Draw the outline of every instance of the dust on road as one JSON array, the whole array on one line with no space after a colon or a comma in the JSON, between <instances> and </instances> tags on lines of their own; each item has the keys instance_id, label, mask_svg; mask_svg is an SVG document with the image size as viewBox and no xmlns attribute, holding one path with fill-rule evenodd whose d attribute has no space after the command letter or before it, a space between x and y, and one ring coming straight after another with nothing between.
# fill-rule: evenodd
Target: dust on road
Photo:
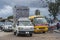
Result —
<instances>
[{"instance_id":1,"label":"dust on road","mask_svg":"<svg viewBox=\"0 0 60 40\"><path fill-rule=\"evenodd\" d=\"M4 36L0 36L0 40L60 40L60 34L58 33L51 33L39 34L33 34L33 36L31 37L27 37L23 36L25 37L20 36L18 37L12 34L14 33L10 32L12 33L8 33L4 32L3 34ZM1 32L0 34L1 35Z\"/></svg>"}]
</instances>

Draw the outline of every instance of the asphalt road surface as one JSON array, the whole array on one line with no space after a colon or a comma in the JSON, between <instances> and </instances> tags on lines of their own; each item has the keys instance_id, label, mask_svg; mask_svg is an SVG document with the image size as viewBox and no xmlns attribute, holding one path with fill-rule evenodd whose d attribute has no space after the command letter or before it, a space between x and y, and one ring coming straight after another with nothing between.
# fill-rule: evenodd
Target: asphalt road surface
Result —
<instances>
[{"instance_id":1,"label":"asphalt road surface","mask_svg":"<svg viewBox=\"0 0 60 40\"><path fill-rule=\"evenodd\" d=\"M39 34L33 34L33 36L32 37L22 36L16 37L18 36L13 35L13 32L0 32L0 40L60 40L60 33L57 33L53 32L55 33L51 33Z\"/></svg>"}]
</instances>

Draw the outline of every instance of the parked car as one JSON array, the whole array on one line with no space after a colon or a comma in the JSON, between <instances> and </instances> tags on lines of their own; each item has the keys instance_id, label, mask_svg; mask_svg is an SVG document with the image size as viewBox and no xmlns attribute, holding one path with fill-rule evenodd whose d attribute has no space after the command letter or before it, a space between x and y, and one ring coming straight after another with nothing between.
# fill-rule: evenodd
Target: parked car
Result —
<instances>
[{"instance_id":1,"label":"parked car","mask_svg":"<svg viewBox=\"0 0 60 40\"><path fill-rule=\"evenodd\" d=\"M0 31L2 28L2 24L0 22Z\"/></svg>"},{"instance_id":2,"label":"parked car","mask_svg":"<svg viewBox=\"0 0 60 40\"><path fill-rule=\"evenodd\" d=\"M22 18L18 19L18 22L16 23L16 27L14 29L14 35L18 36L20 34L21 35L25 34L23 35L27 35L32 36L34 29L34 27L31 22L28 18Z\"/></svg>"},{"instance_id":3,"label":"parked car","mask_svg":"<svg viewBox=\"0 0 60 40\"><path fill-rule=\"evenodd\" d=\"M0 30L4 29L2 28L4 27L2 27L4 22L0 22Z\"/></svg>"},{"instance_id":4,"label":"parked car","mask_svg":"<svg viewBox=\"0 0 60 40\"><path fill-rule=\"evenodd\" d=\"M5 24L3 26L3 31L13 31L13 29L12 22L5 22Z\"/></svg>"}]
</instances>

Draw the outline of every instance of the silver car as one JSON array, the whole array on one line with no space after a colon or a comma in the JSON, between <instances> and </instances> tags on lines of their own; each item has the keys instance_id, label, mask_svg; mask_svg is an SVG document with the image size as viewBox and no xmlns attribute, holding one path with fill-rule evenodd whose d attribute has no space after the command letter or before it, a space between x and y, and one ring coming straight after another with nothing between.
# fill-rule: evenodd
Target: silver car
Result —
<instances>
[{"instance_id":1,"label":"silver car","mask_svg":"<svg viewBox=\"0 0 60 40\"><path fill-rule=\"evenodd\" d=\"M5 22L5 24L3 26L3 31L12 31L13 29L12 22Z\"/></svg>"}]
</instances>

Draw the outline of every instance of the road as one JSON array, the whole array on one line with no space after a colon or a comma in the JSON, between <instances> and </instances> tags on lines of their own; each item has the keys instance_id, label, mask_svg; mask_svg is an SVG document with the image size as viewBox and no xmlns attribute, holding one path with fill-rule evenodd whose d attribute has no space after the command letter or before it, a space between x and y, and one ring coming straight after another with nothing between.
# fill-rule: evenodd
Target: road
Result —
<instances>
[{"instance_id":1,"label":"road","mask_svg":"<svg viewBox=\"0 0 60 40\"><path fill-rule=\"evenodd\" d=\"M39 34L33 34L33 36L31 37L20 36L18 37L14 35L13 36L13 32L0 32L0 40L60 40L60 33L57 33L53 32L55 33L51 33Z\"/></svg>"}]
</instances>

